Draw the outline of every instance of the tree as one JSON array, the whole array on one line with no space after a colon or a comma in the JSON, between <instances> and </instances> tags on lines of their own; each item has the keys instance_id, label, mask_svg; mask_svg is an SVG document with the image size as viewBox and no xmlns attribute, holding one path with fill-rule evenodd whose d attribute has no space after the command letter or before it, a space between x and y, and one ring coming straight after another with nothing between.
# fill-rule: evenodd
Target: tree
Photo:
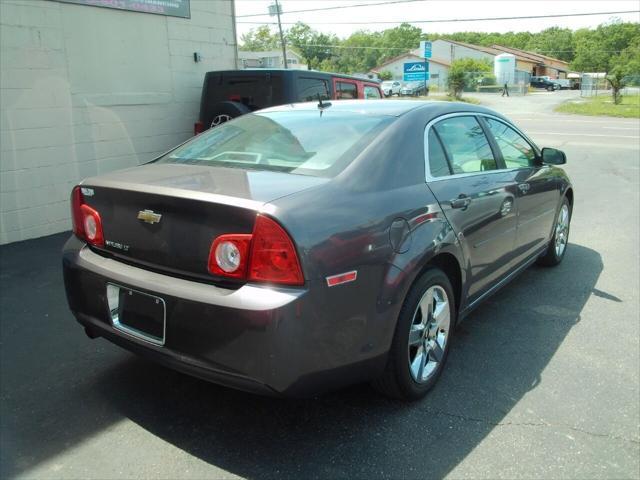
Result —
<instances>
[{"instance_id":1,"label":"tree","mask_svg":"<svg viewBox=\"0 0 640 480\"><path fill-rule=\"evenodd\" d=\"M336 60L336 64L338 71L348 73L367 72L381 63L381 58L384 51L372 47L377 47L381 45L380 38L381 34L377 32L373 33L366 31L356 31L343 41Z\"/></svg>"},{"instance_id":2,"label":"tree","mask_svg":"<svg viewBox=\"0 0 640 480\"><path fill-rule=\"evenodd\" d=\"M393 79L393 75L392 72L388 71L381 71L380 73L379 71L378 78L379 76L380 80L385 81L391 80Z\"/></svg>"},{"instance_id":3,"label":"tree","mask_svg":"<svg viewBox=\"0 0 640 480\"><path fill-rule=\"evenodd\" d=\"M287 43L294 47L303 57L310 68L316 68L321 64L326 65L326 60L330 60L334 53L332 46L336 45L340 42L335 35L331 35L320 33L314 30L308 25L298 21L294 26L290 28L286 34Z\"/></svg>"},{"instance_id":4,"label":"tree","mask_svg":"<svg viewBox=\"0 0 640 480\"><path fill-rule=\"evenodd\" d=\"M447 80L449 91L449 95L457 99L461 98L464 89L476 84L478 79L484 76L485 72L491 72L492 68L490 63L484 59L480 60L469 58L463 58L453 61L449 70Z\"/></svg>"},{"instance_id":5,"label":"tree","mask_svg":"<svg viewBox=\"0 0 640 480\"><path fill-rule=\"evenodd\" d=\"M618 104L622 101L620 92L625 85L629 76L639 71L638 62L638 50L640 46L640 24L616 21L600 25L594 30L582 29L574 33L576 53L571 65L574 70L586 72L605 72L607 81L611 86L614 103Z\"/></svg>"},{"instance_id":6,"label":"tree","mask_svg":"<svg viewBox=\"0 0 640 480\"><path fill-rule=\"evenodd\" d=\"M574 33L575 43L575 55L571 65L573 70L585 72L608 72L611 66L610 61L632 43L636 37L640 37L640 24L633 23L614 22L600 25L595 29L580 29Z\"/></svg>"},{"instance_id":7,"label":"tree","mask_svg":"<svg viewBox=\"0 0 640 480\"><path fill-rule=\"evenodd\" d=\"M403 23L397 27L383 31L374 45L379 47L383 47L386 49L379 51L378 63L381 63L389 59L415 49L419 48L420 42L424 37L422 30L418 27L413 26L407 23ZM376 65L372 65L371 68Z\"/></svg>"},{"instance_id":8,"label":"tree","mask_svg":"<svg viewBox=\"0 0 640 480\"><path fill-rule=\"evenodd\" d=\"M570 61L574 55L574 40L572 30L567 28L551 27L540 32L532 36L526 46L526 50L533 51L565 61Z\"/></svg>"},{"instance_id":9,"label":"tree","mask_svg":"<svg viewBox=\"0 0 640 480\"><path fill-rule=\"evenodd\" d=\"M615 104L620 104L622 100L622 96L621 91L627 84L632 77L640 73L640 37L636 37L633 42L619 54L610 59L609 63L610 69L607 74L606 79L611 86L613 99Z\"/></svg>"},{"instance_id":10,"label":"tree","mask_svg":"<svg viewBox=\"0 0 640 480\"><path fill-rule=\"evenodd\" d=\"M255 29L251 29L248 33L241 35L241 44L240 49L246 51L265 51L274 50L280 47L279 35L272 33L268 25L264 25Z\"/></svg>"},{"instance_id":11,"label":"tree","mask_svg":"<svg viewBox=\"0 0 640 480\"><path fill-rule=\"evenodd\" d=\"M527 45L534 36L539 34L533 34L529 32L484 33L480 32L459 32L452 34L432 34L428 35L428 39L435 40L439 38L446 39L468 43L481 46L501 45L507 47L526 49Z\"/></svg>"}]
</instances>

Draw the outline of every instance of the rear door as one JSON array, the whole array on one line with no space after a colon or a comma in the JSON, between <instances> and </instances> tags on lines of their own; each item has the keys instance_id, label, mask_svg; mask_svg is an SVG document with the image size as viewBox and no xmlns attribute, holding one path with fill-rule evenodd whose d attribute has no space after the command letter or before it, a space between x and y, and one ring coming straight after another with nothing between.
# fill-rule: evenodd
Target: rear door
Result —
<instances>
[{"instance_id":1,"label":"rear door","mask_svg":"<svg viewBox=\"0 0 640 480\"><path fill-rule=\"evenodd\" d=\"M548 242L555 217L560 195L558 183L550 167L541 163L537 149L521 134L509 125L495 118L483 117L499 149L505 165L517 186L518 218L516 248L519 254L519 259L523 260L542 247Z\"/></svg>"},{"instance_id":2,"label":"rear door","mask_svg":"<svg viewBox=\"0 0 640 480\"><path fill-rule=\"evenodd\" d=\"M228 114L229 112L221 110L221 105L227 102L234 102L242 104L252 111L286 103L284 92L284 83L282 74L278 73L246 71L230 71L228 72L217 72L207 74L202 96L200 120L206 128L210 127L214 118L220 114Z\"/></svg>"},{"instance_id":3,"label":"rear door","mask_svg":"<svg viewBox=\"0 0 640 480\"><path fill-rule=\"evenodd\" d=\"M426 137L428 161L428 182L444 213L457 235L466 258L468 272L470 301L474 300L490 288L493 283L508 271L508 265L512 259L516 235L517 219L514 186L505 170L500 168L499 162L481 125L475 116L467 114L453 114L435 122L427 128Z\"/></svg>"}]
</instances>

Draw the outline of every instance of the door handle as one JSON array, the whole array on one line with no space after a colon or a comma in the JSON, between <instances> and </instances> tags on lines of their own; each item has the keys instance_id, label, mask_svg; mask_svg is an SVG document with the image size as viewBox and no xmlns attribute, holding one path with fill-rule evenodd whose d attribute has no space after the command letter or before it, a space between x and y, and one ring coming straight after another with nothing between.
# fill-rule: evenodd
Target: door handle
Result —
<instances>
[{"instance_id":1,"label":"door handle","mask_svg":"<svg viewBox=\"0 0 640 480\"><path fill-rule=\"evenodd\" d=\"M517 185L522 194L524 194L528 192L530 188L530 184L526 183L521 183Z\"/></svg>"},{"instance_id":2,"label":"door handle","mask_svg":"<svg viewBox=\"0 0 640 480\"><path fill-rule=\"evenodd\" d=\"M460 194L457 198L450 201L451 207L451 208L456 209L466 209L471 202L471 198L464 194Z\"/></svg>"}]
</instances>

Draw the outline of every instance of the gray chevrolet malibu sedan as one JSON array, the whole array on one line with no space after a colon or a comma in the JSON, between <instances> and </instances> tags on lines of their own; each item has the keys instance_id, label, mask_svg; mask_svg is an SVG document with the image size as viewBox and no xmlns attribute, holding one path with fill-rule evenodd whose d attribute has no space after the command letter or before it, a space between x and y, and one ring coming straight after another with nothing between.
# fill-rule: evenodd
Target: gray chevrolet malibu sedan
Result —
<instances>
[{"instance_id":1,"label":"gray chevrolet malibu sedan","mask_svg":"<svg viewBox=\"0 0 640 480\"><path fill-rule=\"evenodd\" d=\"M98 336L178 370L230 387L267 394L300 396L367 380L388 396L419 399L434 385L447 359L457 323L477 305L533 263L558 265L566 252L574 194L568 176L557 166L566 162L563 152L549 148L540 149L505 117L485 108L458 103L386 100L295 104L254 112L203 133L146 165L83 180L72 192L73 233L63 250L64 279L70 309L91 338Z\"/></svg>"}]
</instances>

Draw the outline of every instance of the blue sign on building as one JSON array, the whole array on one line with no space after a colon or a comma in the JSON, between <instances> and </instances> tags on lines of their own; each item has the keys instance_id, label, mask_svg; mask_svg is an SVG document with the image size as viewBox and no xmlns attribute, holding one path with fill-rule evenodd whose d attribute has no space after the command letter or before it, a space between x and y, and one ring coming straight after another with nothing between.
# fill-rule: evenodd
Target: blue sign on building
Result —
<instances>
[{"instance_id":1,"label":"blue sign on building","mask_svg":"<svg viewBox=\"0 0 640 480\"><path fill-rule=\"evenodd\" d=\"M421 49L425 58L431 58L432 54L432 42L426 41L421 41Z\"/></svg>"},{"instance_id":2,"label":"blue sign on building","mask_svg":"<svg viewBox=\"0 0 640 480\"><path fill-rule=\"evenodd\" d=\"M429 64L426 62L408 62L403 64L403 81L424 81L429 79Z\"/></svg>"}]
</instances>

